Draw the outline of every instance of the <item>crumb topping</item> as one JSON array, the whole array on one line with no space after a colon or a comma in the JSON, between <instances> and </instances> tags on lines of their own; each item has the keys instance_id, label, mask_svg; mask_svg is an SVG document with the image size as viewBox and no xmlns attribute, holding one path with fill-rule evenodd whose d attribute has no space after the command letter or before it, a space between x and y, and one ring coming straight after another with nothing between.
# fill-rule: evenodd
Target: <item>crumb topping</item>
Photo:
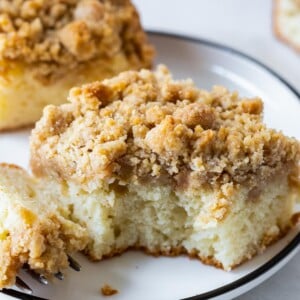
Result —
<instances>
[{"instance_id":1,"label":"crumb topping","mask_svg":"<svg viewBox=\"0 0 300 300\"><path fill-rule=\"evenodd\" d=\"M102 287L101 288L101 292L103 296L110 296L114 295L118 293L118 290L115 289L110 286L111 285L106 284Z\"/></svg>"},{"instance_id":2,"label":"crumb topping","mask_svg":"<svg viewBox=\"0 0 300 300\"><path fill-rule=\"evenodd\" d=\"M83 63L100 57L106 59L114 57L117 53L122 52L133 62L140 61L147 67L151 65L153 53L152 47L148 44L146 36L140 24L138 13L129 0L53 0L49 1L43 0L1 0L0 5L0 59L16 60L32 65L35 69L38 76L43 77L59 76Z\"/></svg>"},{"instance_id":3,"label":"crumb topping","mask_svg":"<svg viewBox=\"0 0 300 300\"><path fill-rule=\"evenodd\" d=\"M39 175L48 175L73 181L86 187L91 185L98 186L104 182L125 184L134 180L171 178L180 187L192 186L222 184L229 182L237 183L266 180L276 172L286 168L296 168L300 153L299 142L265 126L262 122L263 103L259 98L241 99L236 92L230 92L223 87L217 86L210 92L196 88L191 80L174 81L166 67L160 66L155 73L146 70L125 72L114 78L78 87L72 89L69 95L69 103L58 107L48 106L33 132L31 139L31 160L33 171Z\"/></svg>"}]
</instances>

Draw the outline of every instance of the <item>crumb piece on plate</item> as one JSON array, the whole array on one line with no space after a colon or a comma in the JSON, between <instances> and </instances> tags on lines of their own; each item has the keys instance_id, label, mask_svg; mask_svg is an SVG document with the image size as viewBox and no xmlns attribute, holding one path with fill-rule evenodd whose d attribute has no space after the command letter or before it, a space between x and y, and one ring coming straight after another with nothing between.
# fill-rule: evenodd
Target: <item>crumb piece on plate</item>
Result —
<instances>
[{"instance_id":1,"label":"crumb piece on plate","mask_svg":"<svg viewBox=\"0 0 300 300\"><path fill-rule=\"evenodd\" d=\"M102 295L105 296L111 296L116 294L120 292L118 290L111 287L110 285L106 284L102 286L100 292L101 290Z\"/></svg>"}]
</instances>

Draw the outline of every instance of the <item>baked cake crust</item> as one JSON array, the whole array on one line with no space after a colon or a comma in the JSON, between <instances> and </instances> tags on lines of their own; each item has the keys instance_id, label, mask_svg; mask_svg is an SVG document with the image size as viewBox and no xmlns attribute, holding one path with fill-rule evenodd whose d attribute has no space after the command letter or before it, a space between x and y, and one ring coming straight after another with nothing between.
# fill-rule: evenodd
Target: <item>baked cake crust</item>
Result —
<instances>
[{"instance_id":1,"label":"baked cake crust","mask_svg":"<svg viewBox=\"0 0 300 300\"><path fill-rule=\"evenodd\" d=\"M197 89L191 80L179 81L173 80L166 67L160 66L155 73L146 70L125 72L114 78L74 88L69 93L69 103L58 107L48 106L33 132L31 139L31 165L34 173L39 176L46 175L78 183L85 189L90 189L115 182L122 184L139 180L170 180L178 188L197 188L204 185L217 186L231 182L238 184L246 184L258 188L279 172L298 173L298 167L296 163L299 159L300 148L299 142L265 126L262 122L262 101L258 98L240 98L236 92L232 93L222 87L214 87L211 92Z\"/></svg>"},{"instance_id":2,"label":"baked cake crust","mask_svg":"<svg viewBox=\"0 0 300 300\"><path fill-rule=\"evenodd\" d=\"M153 48L149 44L146 36L140 24L138 13L129 0L107 0L103 1L93 0L53 0L49 1L43 0L3 0L0 4L0 60L17 61L30 65L38 79L45 81L60 77L84 63L100 58L109 59L115 56L119 52L124 52L133 65L142 65L147 68L151 66L153 54Z\"/></svg>"}]
</instances>

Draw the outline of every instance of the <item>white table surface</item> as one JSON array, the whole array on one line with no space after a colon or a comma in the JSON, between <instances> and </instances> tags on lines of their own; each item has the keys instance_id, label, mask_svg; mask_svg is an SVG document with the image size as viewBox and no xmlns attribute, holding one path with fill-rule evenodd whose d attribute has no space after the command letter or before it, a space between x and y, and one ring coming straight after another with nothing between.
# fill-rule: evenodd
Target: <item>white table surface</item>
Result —
<instances>
[{"instance_id":1,"label":"white table surface","mask_svg":"<svg viewBox=\"0 0 300 300\"><path fill-rule=\"evenodd\" d=\"M277 40L274 36L272 30L272 0L266 0L180 0L133 0L141 14L143 23L146 29L164 31L183 34L207 39L221 43L237 49L259 60L273 69L300 91L300 55ZM300 253L298 253L286 266L270 279L246 294L237 299L241 300L287 300L300 299ZM294 125L300 128L300 121L299 124Z\"/></svg>"}]
</instances>

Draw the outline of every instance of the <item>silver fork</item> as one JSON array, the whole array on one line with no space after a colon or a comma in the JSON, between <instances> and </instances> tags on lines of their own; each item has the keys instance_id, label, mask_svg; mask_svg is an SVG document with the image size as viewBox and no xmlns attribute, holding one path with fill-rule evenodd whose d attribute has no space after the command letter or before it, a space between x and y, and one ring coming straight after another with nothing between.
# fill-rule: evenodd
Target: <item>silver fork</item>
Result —
<instances>
[{"instance_id":1,"label":"silver fork","mask_svg":"<svg viewBox=\"0 0 300 300\"><path fill-rule=\"evenodd\" d=\"M15 286L22 291L18 291L13 289L2 289L0 292L9 296L13 297L17 299L28 300L47 300L47 299L39 297L32 295L33 291L32 290L25 281L24 281L18 276L17 275ZM23 268L33 279L44 285L48 285L48 280L43 275L36 272L30 269L28 265L24 265ZM80 271L81 267L79 263L73 258L70 256L68 256L69 265L72 269L76 271ZM63 281L64 277L63 273L59 272L53 275L58 279Z\"/></svg>"}]
</instances>

